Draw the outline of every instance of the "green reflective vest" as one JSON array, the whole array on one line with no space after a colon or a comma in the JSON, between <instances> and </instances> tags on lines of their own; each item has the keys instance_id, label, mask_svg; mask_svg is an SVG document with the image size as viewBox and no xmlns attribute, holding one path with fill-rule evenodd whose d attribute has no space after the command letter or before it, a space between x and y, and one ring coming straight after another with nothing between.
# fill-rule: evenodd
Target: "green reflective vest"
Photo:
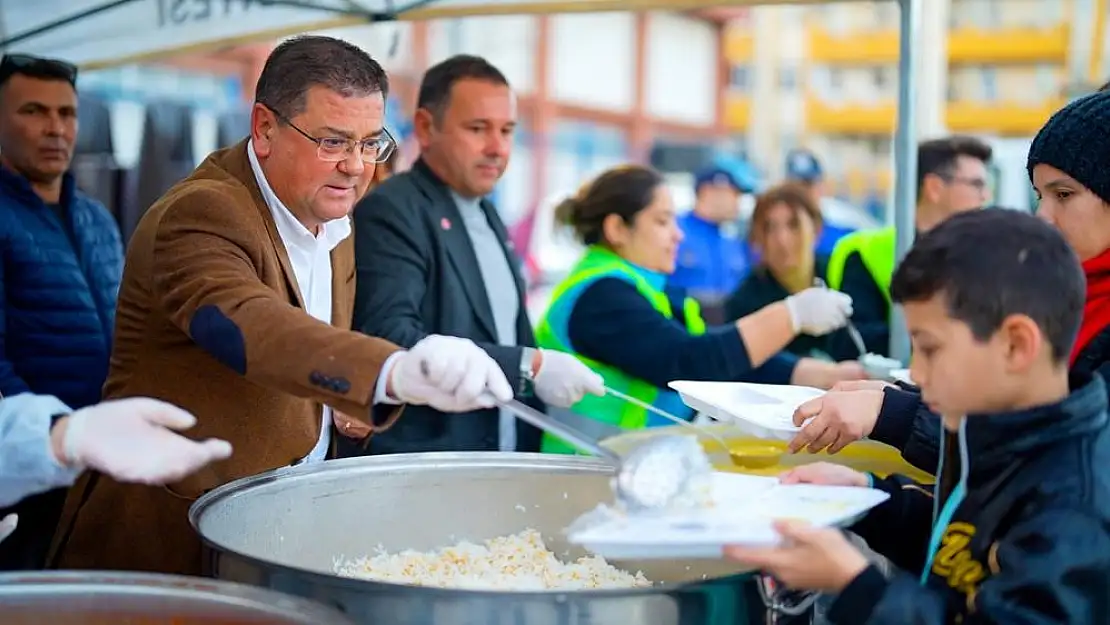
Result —
<instances>
[{"instance_id":1,"label":"green reflective vest","mask_svg":"<svg viewBox=\"0 0 1110 625\"><path fill-rule=\"evenodd\" d=\"M613 277L628 281L662 315L670 320L674 318L670 302L664 292L656 288L630 264L612 251L600 246L591 246L571 272L553 291L551 301L537 327L536 337L539 347L570 353L603 377L607 386L652 405L662 393L673 393L644 380L628 375L615 367L575 353L566 334L566 324L579 294L591 283L599 279ZM615 397L587 395L571 408L574 413L627 430L643 429L648 421L648 410ZM683 315L689 333L696 335L705 334L706 325L700 314L700 305L690 297L683 301ZM552 453L576 453L576 448L559 438L545 434L541 447L542 451ZM651 340L650 337L630 337L630 340Z\"/></svg>"},{"instance_id":2,"label":"green reflective vest","mask_svg":"<svg viewBox=\"0 0 1110 625\"><path fill-rule=\"evenodd\" d=\"M858 253L866 269L884 296L888 305L891 305L890 286L895 268L896 250L896 233L893 226L876 230L859 231L846 235L837 242L829 259L827 277L829 286L834 289L841 290L846 261L854 253Z\"/></svg>"}]
</instances>

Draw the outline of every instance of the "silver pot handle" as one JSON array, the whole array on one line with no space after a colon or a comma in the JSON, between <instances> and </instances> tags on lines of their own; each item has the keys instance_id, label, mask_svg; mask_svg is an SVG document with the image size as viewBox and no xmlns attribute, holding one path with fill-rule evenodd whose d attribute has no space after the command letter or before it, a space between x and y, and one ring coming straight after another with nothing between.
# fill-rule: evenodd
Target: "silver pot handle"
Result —
<instances>
[{"instance_id":1,"label":"silver pot handle","mask_svg":"<svg viewBox=\"0 0 1110 625\"><path fill-rule=\"evenodd\" d=\"M800 616L812 608L815 603L820 597L820 593L803 591L797 592L791 592L771 576L760 574L757 583L761 597L767 609L777 615L792 617ZM795 602L785 601L787 592L800 598Z\"/></svg>"}]
</instances>

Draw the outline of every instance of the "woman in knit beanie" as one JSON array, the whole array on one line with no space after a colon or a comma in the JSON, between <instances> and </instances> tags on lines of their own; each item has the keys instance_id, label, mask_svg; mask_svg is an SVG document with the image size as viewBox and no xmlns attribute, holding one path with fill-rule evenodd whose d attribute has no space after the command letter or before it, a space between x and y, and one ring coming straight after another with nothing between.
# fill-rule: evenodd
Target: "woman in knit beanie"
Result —
<instances>
[{"instance_id":1,"label":"woman in knit beanie","mask_svg":"<svg viewBox=\"0 0 1110 625\"><path fill-rule=\"evenodd\" d=\"M1039 197L1038 215L1059 229L1082 261L1087 280L1087 296L1081 328L1070 361L1072 371L1081 373L1100 372L1110 382L1110 165L1107 158L1110 153L1110 91L1100 91L1072 102L1052 116L1034 139L1028 155L1027 171Z\"/></svg>"}]
</instances>

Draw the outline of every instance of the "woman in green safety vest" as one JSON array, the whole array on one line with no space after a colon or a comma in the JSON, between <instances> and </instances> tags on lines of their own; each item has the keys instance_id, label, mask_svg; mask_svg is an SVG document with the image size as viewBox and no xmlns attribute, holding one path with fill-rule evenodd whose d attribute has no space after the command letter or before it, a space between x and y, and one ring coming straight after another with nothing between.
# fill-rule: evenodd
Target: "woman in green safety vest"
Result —
<instances>
[{"instance_id":1,"label":"woman in green safety vest","mask_svg":"<svg viewBox=\"0 0 1110 625\"><path fill-rule=\"evenodd\" d=\"M573 270L554 290L551 302L536 331L540 347L572 353L603 377L608 386L687 419L694 414L666 384L675 380L734 381L805 385L827 388L840 381L865 378L863 369L857 362L832 363L780 353L798 334L822 335L844 326L852 313L850 297L825 288L809 288L725 326L707 328L695 301L666 287L667 276L674 271L677 249L682 236L671 195L660 174L647 167L625 166L606 171L557 208L557 219L573 228L588 249ZM648 411L609 394L603 397L588 396L572 407L573 412L626 430L668 424ZM549 435L543 441L543 452L574 453L574 447Z\"/></svg>"}]
</instances>

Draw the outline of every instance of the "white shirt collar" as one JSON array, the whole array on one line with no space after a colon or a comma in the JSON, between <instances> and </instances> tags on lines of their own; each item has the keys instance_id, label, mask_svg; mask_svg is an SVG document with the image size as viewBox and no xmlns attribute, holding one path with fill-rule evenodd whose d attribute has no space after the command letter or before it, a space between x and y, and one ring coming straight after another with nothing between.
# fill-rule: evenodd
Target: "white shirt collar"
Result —
<instances>
[{"instance_id":1,"label":"white shirt collar","mask_svg":"<svg viewBox=\"0 0 1110 625\"><path fill-rule=\"evenodd\" d=\"M329 251L333 249L351 234L352 229L349 216L324 223L318 236L312 234L277 197L266 178L253 148L253 140L249 140L246 148L250 165L263 197L274 218L278 233L286 245L304 245L311 241L318 241L326 245Z\"/></svg>"}]
</instances>

